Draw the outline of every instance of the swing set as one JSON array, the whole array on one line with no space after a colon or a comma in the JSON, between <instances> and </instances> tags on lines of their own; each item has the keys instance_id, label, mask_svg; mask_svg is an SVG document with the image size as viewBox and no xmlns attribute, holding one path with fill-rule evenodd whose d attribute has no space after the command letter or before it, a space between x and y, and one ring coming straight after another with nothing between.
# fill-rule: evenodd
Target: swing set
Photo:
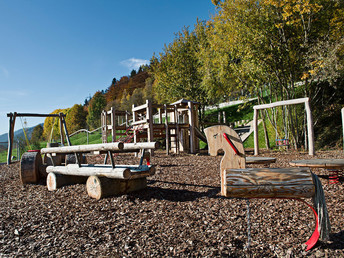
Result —
<instances>
[{"instance_id":1,"label":"swing set","mask_svg":"<svg viewBox=\"0 0 344 258\"><path fill-rule=\"evenodd\" d=\"M71 144L68 133L65 120L65 114L61 113L57 114L47 114L25 113L19 113L15 112L13 113L9 113L8 112L7 117L9 117L9 126L8 143L7 164L11 164L11 156L14 137L14 131L16 118L19 117L22 119L22 117L52 117L57 118L58 116L60 123L60 129L61 143L63 144L66 137L68 145L71 146ZM23 128L24 134L27 144L29 146L30 150L31 148L22 120L21 120Z\"/></svg>"},{"instance_id":2,"label":"swing set","mask_svg":"<svg viewBox=\"0 0 344 258\"><path fill-rule=\"evenodd\" d=\"M307 120L307 129L308 145L309 155L313 156L315 154L314 143L313 121L310 107L309 102L309 98L292 99L291 100L279 101L273 103L258 105L254 106L254 116L253 121L254 137L254 155L259 155L258 129L258 111L261 110L282 106L298 104L304 104ZM288 132L286 132L286 138L281 139L277 137L278 135L276 131L276 146L285 146L289 145Z\"/></svg>"}]
</instances>

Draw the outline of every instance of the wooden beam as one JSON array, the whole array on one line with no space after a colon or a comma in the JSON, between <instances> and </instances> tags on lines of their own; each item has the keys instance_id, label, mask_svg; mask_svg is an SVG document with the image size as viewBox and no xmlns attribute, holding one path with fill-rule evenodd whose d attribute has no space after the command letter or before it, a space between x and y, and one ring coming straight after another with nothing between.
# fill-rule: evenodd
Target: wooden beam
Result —
<instances>
[{"instance_id":1,"label":"wooden beam","mask_svg":"<svg viewBox=\"0 0 344 258\"><path fill-rule=\"evenodd\" d=\"M47 177L46 183L47 185L48 190L51 191L57 190L57 189L67 185L80 184L85 184L88 178L89 177L81 176L69 176L58 174L53 173L49 173Z\"/></svg>"},{"instance_id":2,"label":"wooden beam","mask_svg":"<svg viewBox=\"0 0 344 258\"><path fill-rule=\"evenodd\" d=\"M315 193L315 188L310 170L309 168L250 168L246 169L232 169L226 170L226 190L225 197L244 198L306 198L313 197Z\"/></svg>"},{"instance_id":3,"label":"wooden beam","mask_svg":"<svg viewBox=\"0 0 344 258\"><path fill-rule=\"evenodd\" d=\"M86 183L86 187L88 195L92 198L99 199L111 196L129 193L130 192L137 191L143 189L147 187L147 180L145 177L136 179L129 180L125 180L111 179L102 177L94 176L90 176Z\"/></svg>"},{"instance_id":4,"label":"wooden beam","mask_svg":"<svg viewBox=\"0 0 344 258\"><path fill-rule=\"evenodd\" d=\"M101 151L111 151L122 150L124 146L124 144L120 142L117 142L113 143L93 144L88 145L84 145L66 146L60 147L42 148L41 151L42 154L49 153L80 153L84 152Z\"/></svg>"},{"instance_id":5,"label":"wooden beam","mask_svg":"<svg viewBox=\"0 0 344 258\"><path fill-rule=\"evenodd\" d=\"M131 172L129 168L115 168L113 169L111 165L81 165L80 167L76 164L70 164L66 166L49 166L45 169L48 173L52 172L53 173L65 175L80 176L102 176L110 178L121 179L129 179L131 175Z\"/></svg>"},{"instance_id":6,"label":"wooden beam","mask_svg":"<svg viewBox=\"0 0 344 258\"><path fill-rule=\"evenodd\" d=\"M28 113L18 113L14 112L14 113L9 113L8 112L7 117L10 117L14 115L15 114L15 116L20 117L58 117L61 115L59 114L44 114ZM64 117L67 115L63 114Z\"/></svg>"},{"instance_id":7,"label":"wooden beam","mask_svg":"<svg viewBox=\"0 0 344 258\"><path fill-rule=\"evenodd\" d=\"M297 98L299 99L294 99L282 101L279 101L267 104L257 105L252 108L256 109L263 109L275 107L280 106L287 105L298 104L302 104L309 100L309 98Z\"/></svg>"}]
</instances>

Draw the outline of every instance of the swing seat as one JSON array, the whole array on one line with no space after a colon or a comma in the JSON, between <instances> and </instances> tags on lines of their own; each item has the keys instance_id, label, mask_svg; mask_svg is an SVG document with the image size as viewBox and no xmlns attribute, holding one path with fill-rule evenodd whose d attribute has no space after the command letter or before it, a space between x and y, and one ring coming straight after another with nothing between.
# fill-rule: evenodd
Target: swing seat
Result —
<instances>
[{"instance_id":1,"label":"swing seat","mask_svg":"<svg viewBox=\"0 0 344 258\"><path fill-rule=\"evenodd\" d=\"M285 138L281 139L276 139L275 141L275 145L279 147L285 146L289 147L289 139Z\"/></svg>"}]
</instances>

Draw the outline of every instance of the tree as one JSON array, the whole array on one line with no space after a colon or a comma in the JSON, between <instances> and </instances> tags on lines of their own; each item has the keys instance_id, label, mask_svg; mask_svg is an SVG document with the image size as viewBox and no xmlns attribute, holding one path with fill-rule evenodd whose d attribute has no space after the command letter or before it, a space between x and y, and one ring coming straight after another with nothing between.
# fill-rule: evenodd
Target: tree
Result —
<instances>
[{"instance_id":1,"label":"tree","mask_svg":"<svg viewBox=\"0 0 344 258\"><path fill-rule=\"evenodd\" d=\"M37 142L41 140L43 133L43 128L41 124L40 124L36 126L35 126L32 132L31 138L31 142Z\"/></svg>"},{"instance_id":2,"label":"tree","mask_svg":"<svg viewBox=\"0 0 344 258\"><path fill-rule=\"evenodd\" d=\"M130 74L130 76L131 78L135 76L137 73L135 69L133 69Z\"/></svg>"},{"instance_id":3,"label":"tree","mask_svg":"<svg viewBox=\"0 0 344 258\"><path fill-rule=\"evenodd\" d=\"M159 58L153 57L151 64L151 73L154 78L154 88L158 102L164 102L162 103L172 102L181 98L203 102L203 98L207 96L200 86L201 82L201 77L199 73L199 62L196 55L198 43L196 34L189 31L189 29L185 27L182 31L177 33L174 41L167 46L165 46L163 53L160 53Z\"/></svg>"},{"instance_id":4,"label":"tree","mask_svg":"<svg viewBox=\"0 0 344 258\"><path fill-rule=\"evenodd\" d=\"M60 127L59 118L57 117L47 117L44 122L43 131L43 138L49 142L54 141L58 142L60 139ZM58 114L62 112L63 114L67 114L69 109L57 109L50 113L53 114Z\"/></svg>"},{"instance_id":5,"label":"tree","mask_svg":"<svg viewBox=\"0 0 344 258\"><path fill-rule=\"evenodd\" d=\"M86 121L87 113L84 109L82 105L78 104L76 104L71 108L70 108L66 116L66 123L69 133L72 133L80 129L86 128Z\"/></svg>"},{"instance_id":6,"label":"tree","mask_svg":"<svg viewBox=\"0 0 344 258\"><path fill-rule=\"evenodd\" d=\"M89 103L87 119L87 123L90 129L95 129L99 127L100 127L101 121L100 123L101 117L101 113L104 109L106 106L106 100L103 94L99 91L97 91L93 96Z\"/></svg>"}]
</instances>

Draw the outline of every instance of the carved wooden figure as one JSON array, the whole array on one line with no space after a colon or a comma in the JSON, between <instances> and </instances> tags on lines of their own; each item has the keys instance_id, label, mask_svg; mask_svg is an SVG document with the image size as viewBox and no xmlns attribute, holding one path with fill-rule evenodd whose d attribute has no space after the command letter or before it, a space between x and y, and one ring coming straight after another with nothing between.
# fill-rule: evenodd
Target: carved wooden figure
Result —
<instances>
[{"instance_id":1,"label":"carved wooden figure","mask_svg":"<svg viewBox=\"0 0 344 258\"><path fill-rule=\"evenodd\" d=\"M221 161L220 174L221 172L221 195L226 197L243 198L283 198L301 200L298 198L308 198L312 197L315 205L315 209L308 205L313 211L316 219L316 228L310 239L306 242L307 250L311 249L316 243L320 237L325 240L329 238L330 226L324 195L320 181L315 174L311 173L310 169L306 168L245 168L246 164L243 144L235 131L229 127L222 125L209 127L205 129L206 136L208 141L209 151L210 155L216 155L219 150L223 150L225 153Z\"/></svg>"}]
</instances>

